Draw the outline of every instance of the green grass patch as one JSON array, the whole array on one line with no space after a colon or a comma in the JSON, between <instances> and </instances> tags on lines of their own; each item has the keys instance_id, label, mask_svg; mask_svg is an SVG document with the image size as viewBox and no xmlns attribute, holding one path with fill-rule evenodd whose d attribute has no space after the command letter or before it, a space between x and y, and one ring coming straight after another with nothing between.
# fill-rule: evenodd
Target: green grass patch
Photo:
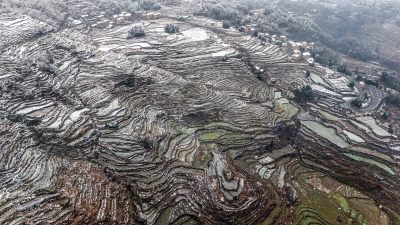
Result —
<instances>
[{"instance_id":1,"label":"green grass patch","mask_svg":"<svg viewBox=\"0 0 400 225\"><path fill-rule=\"evenodd\" d=\"M374 165L386 171L392 175L395 175L395 172L388 166L380 162L374 160L359 156L348 153L345 153L343 154L350 158L355 160L358 161L366 162L366 163Z\"/></svg>"},{"instance_id":2,"label":"green grass patch","mask_svg":"<svg viewBox=\"0 0 400 225\"><path fill-rule=\"evenodd\" d=\"M346 148L349 147L349 144L341 137L336 134L336 130L332 128L327 127L315 121L301 121L302 125L303 125L309 129L310 129L318 135L326 139L342 148Z\"/></svg>"},{"instance_id":3,"label":"green grass patch","mask_svg":"<svg viewBox=\"0 0 400 225\"><path fill-rule=\"evenodd\" d=\"M352 219L356 221L357 221L358 224L363 225L369 225L368 221L365 220L362 214L350 206L345 198L339 194L333 194L332 197L336 200L339 205L340 209L344 211L345 213L349 214Z\"/></svg>"},{"instance_id":4,"label":"green grass patch","mask_svg":"<svg viewBox=\"0 0 400 225\"><path fill-rule=\"evenodd\" d=\"M290 120L299 110L298 108L291 104L290 104L289 100L284 98L280 98L275 102L275 106L274 111L280 115L278 116L282 118L282 120Z\"/></svg>"},{"instance_id":5,"label":"green grass patch","mask_svg":"<svg viewBox=\"0 0 400 225\"><path fill-rule=\"evenodd\" d=\"M220 129L216 129L216 130L205 131L201 133L200 140L202 142L218 142L222 144L244 144L246 139L245 136L240 133Z\"/></svg>"}]
</instances>

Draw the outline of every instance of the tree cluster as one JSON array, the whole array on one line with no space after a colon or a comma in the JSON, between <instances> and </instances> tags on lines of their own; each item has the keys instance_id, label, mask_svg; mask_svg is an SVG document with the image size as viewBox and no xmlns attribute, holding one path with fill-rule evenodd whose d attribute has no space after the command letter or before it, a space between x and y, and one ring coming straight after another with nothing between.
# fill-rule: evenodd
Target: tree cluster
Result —
<instances>
[{"instance_id":1,"label":"tree cluster","mask_svg":"<svg viewBox=\"0 0 400 225\"><path fill-rule=\"evenodd\" d=\"M263 14L258 17L256 21L257 27L257 28L260 32L264 32L274 34L280 35L282 33L281 29L285 29L288 27L290 16L280 11L279 9L270 7L266 7L264 10Z\"/></svg>"},{"instance_id":2,"label":"tree cluster","mask_svg":"<svg viewBox=\"0 0 400 225\"><path fill-rule=\"evenodd\" d=\"M323 44L325 44L331 48L336 50L337 51L345 54L356 59L363 61L373 60L378 59L378 55L373 49L366 47L360 43L354 38L338 39L327 37Z\"/></svg>"},{"instance_id":3,"label":"tree cluster","mask_svg":"<svg viewBox=\"0 0 400 225\"><path fill-rule=\"evenodd\" d=\"M400 92L400 79L395 72L385 71L383 71L381 78L381 80L386 86L395 90L399 92Z\"/></svg>"},{"instance_id":4,"label":"tree cluster","mask_svg":"<svg viewBox=\"0 0 400 225\"><path fill-rule=\"evenodd\" d=\"M69 1L51 0L4 0L0 2L0 9L6 11L13 13L20 12L40 21L44 21L49 24L54 25L59 25L63 23L69 17L79 17L83 12L76 6L67 2ZM139 9L145 8L153 4L149 4L145 1L141 4L142 8L137 1L127 0L120 0L116 1L110 0L93 0L91 1L83 1L83 4L87 5L90 7L94 7L94 9L104 11L108 14L118 13L122 11L126 11L133 12ZM152 8L158 8L153 6Z\"/></svg>"},{"instance_id":5,"label":"tree cluster","mask_svg":"<svg viewBox=\"0 0 400 225\"><path fill-rule=\"evenodd\" d=\"M341 63L337 66L337 71L342 73L346 75L349 75L350 77L351 73L351 72L348 68L346 63L343 62Z\"/></svg>"},{"instance_id":6,"label":"tree cluster","mask_svg":"<svg viewBox=\"0 0 400 225\"><path fill-rule=\"evenodd\" d=\"M145 1L142 1L140 5L139 5L142 10L149 11L156 11L161 9L161 5L158 3L154 1L147 0L143 0Z\"/></svg>"},{"instance_id":7,"label":"tree cluster","mask_svg":"<svg viewBox=\"0 0 400 225\"><path fill-rule=\"evenodd\" d=\"M231 25L238 27L244 24L245 23L244 18L243 12L242 12L237 9L228 6L222 5L216 4L218 5L203 5L201 9L193 13L196 16L203 16L211 18L216 20L220 20L229 21Z\"/></svg>"},{"instance_id":8,"label":"tree cluster","mask_svg":"<svg viewBox=\"0 0 400 225\"><path fill-rule=\"evenodd\" d=\"M314 97L313 92L311 86L307 85L302 87L301 87L295 90L294 91L295 101L299 103L305 103L314 101Z\"/></svg>"},{"instance_id":9,"label":"tree cluster","mask_svg":"<svg viewBox=\"0 0 400 225\"><path fill-rule=\"evenodd\" d=\"M331 67L336 66L340 63L339 59L336 53L333 51L325 47L315 47L311 52L316 62L320 63L322 65Z\"/></svg>"},{"instance_id":10,"label":"tree cluster","mask_svg":"<svg viewBox=\"0 0 400 225\"><path fill-rule=\"evenodd\" d=\"M319 42L337 51L359 60L365 61L378 59L379 57L375 50L365 46L355 39L351 38L342 38L345 33L351 31L355 32L356 28L358 29L362 25L372 21L362 19L364 15L354 14L344 9L339 10L332 15L322 10L320 11L322 18L317 17L315 20L304 16L291 16L277 8L266 7L263 14L257 18L257 29L261 32L266 32L280 35L284 30L292 38L301 41ZM334 27L332 32L325 27ZM343 34L343 35L338 35L338 33Z\"/></svg>"},{"instance_id":11,"label":"tree cluster","mask_svg":"<svg viewBox=\"0 0 400 225\"><path fill-rule=\"evenodd\" d=\"M398 108L400 108L400 97L399 95L389 94L386 98L386 102Z\"/></svg>"},{"instance_id":12,"label":"tree cluster","mask_svg":"<svg viewBox=\"0 0 400 225\"><path fill-rule=\"evenodd\" d=\"M105 14L110 16L114 14L117 14L123 11L127 11L132 13L133 15L134 13L134 12L140 9L139 2L136 1L126 0L113 1L109 0L95 0L98 1L98 5L100 9L106 12L107 13Z\"/></svg>"},{"instance_id":13,"label":"tree cluster","mask_svg":"<svg viewBox=\"0 0 400 225\"><path fill-rule=\"evenodd\" d=\"M310 41L320 40L322 35L320 29L317 24L314 23L314 21L306 17L298 16L300 17L290 17L287 21L287 31L291 34L293 38L303 40Z\"/></svg>"}]
</instances>

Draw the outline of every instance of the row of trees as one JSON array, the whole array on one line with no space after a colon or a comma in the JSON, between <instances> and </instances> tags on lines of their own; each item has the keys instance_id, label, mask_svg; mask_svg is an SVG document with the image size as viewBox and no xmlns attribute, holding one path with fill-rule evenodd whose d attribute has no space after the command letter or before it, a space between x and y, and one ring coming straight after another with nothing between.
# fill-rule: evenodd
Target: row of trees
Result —
<instances>
[{"instance_id":1,"label":"row of trees","mask_svg":"<svg viewBox=\"0 0 400 225\"><path fill-rule=\"evenodd\" d=\"M232 26L239 27L244 24L248 22L244 16L244 12L238 9L233 8L229 6L216 4L212 5L206 4L207 5L203 5L201 9L193 13L193 15L198 16L203 16L211 18L217 20L222 20L228 22L229 22L229 28L232 24Z\"/></svg>"}]
</instances>

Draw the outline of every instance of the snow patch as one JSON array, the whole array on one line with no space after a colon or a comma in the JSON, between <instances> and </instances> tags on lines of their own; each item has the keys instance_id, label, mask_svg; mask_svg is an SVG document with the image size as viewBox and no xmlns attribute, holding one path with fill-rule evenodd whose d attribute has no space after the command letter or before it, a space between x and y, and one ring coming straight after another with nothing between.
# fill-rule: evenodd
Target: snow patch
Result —
<instances>
[{"instance_id":1,"label":"snow patch","mask_svg":"<svg viewBox=\"0 0 400 225\"><path fill-rule=\"evenodd\" d=\"M217 57L224 56L232 54L236 53L235 52L235 50L233 49L227 49L229 50L225 50L214 53L212 53L212 57Z\"/></svg>"},{"instance_id":2,"label":"snow patch","mask_svg":"<svg viewBox=\"0 0 400 225\"><path fill-rule=\"evenodd\" d=\"M343 130L344 134L350 139L356 142L363 143L365 142L364 139L363 139L357 135L354 134L346 130Z\"/></svg>"},{"instance_id":3,"label":"snow patch","mask_svg":"<svg viewBox=\"0 0 400 225\"><path fill-rule=\"evenodd\" d=\"M193 28L195 29L190 29L182 32L182 33L188 40L189 41L203 41L208 39L209 37L209 36L205 30L200 28Z\"/></svg>"},{"instance_id":4,"label":"snow patch","mask_svg":"<svg viewBox=\"0 0 400 225\"><path fill-rule=\"evenodd\" d=\"M312 89L317 91L332 95L332 96L336 96L340 97L341 95L335 92L329 90L319 85L311 85Z\"/></svg>"}]
</instances>

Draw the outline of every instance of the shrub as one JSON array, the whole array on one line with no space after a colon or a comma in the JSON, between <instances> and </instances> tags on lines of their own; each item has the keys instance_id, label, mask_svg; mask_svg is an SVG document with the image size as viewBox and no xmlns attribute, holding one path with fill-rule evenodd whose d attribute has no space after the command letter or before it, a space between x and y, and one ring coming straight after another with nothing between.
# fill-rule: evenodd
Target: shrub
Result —
<instances>
[{"instance_id":1,"label":"shrub","mask_svg":"<svg viewBox=\"0 0 400 225\"><path fill-rule=\"evenodd\" d=\"M251 32L251 36L254 37L258 37L258 30L254 30Z\"/></svg>"},{"instance_id":2,"label":"shrub","mask_svg":"<svg viewBox=\"0 0 400 225\"><path fill-rule=\"evenodd\" d=\"M355 108L361 108L362 106L362 101L358 99L355 99L351 101L351 105Z\"/></svg>"},{"instance_id":3,"label":"shrub","mask_svg":"<svg viewBox=\"0 0 400 225\"><path fill-rule=\"evenodd\" d=\"M352 89L354 89L355 83L356 82L352 81L347 85Z\"/></svg>"},{"instance_id":4,"label":"shrub","mask_svg":"<svg viewBox=\"0 0 400 225\"><path fill-rule=\"evenodd\" d=\"M378 87L378 82L373 80L367 79L365 81L366 84L371 85Z\"/></svg>"},{"instance_id":5,"label":"shrub","mask_svg":"<svg viewBox=\"0 0 400 225\"><path fill-rule=\"evenodd\" d=\"M341 63L337 68L338 72L342 73L346 75L351 75L351 71L349 70L348 69L346 64L345 63Z\"/></svg>"},{"instance_id":6,"label":"shrub","mask_svg":"<svg viewBox=\"0 0 400 225\"><path fill-rule=\"evenodd\" d=\"M223 28L227 29L231 28L229 27L231 26L229 21L223 21Z\"/></svg>"},{"instance_id":7,"label":"shrub","mask_svg":"<svg viewBox=\"0 0 400 225\"><path fill-rule=\"evenodd\" d=\"M188 17L186 16L180 16L178 19L178 21L184 22L188 20Z\"/></svg>"},{"instance_id":8,"label":"shrub","mask_svg":"<svg viewBox=\"0 0 400 225\"><path fill-rule=\"evenodd\" d=\"M141 37L145 36L145 34L144 29L140 26L135 26L128 31L128 35L127 39L129 39Z\"/></svg>"},{"instance_id":9,"label":"shrub","mask_svg":"<svg viewBox=\"0 0 400 225\"><path fill-rule=\"evenodd\" d=\"M165 32L168 33L172 34L173 33L178 33L179 31L179 26L172 24L167 24L164 28Z\"/></svg>"}]
</instances>

